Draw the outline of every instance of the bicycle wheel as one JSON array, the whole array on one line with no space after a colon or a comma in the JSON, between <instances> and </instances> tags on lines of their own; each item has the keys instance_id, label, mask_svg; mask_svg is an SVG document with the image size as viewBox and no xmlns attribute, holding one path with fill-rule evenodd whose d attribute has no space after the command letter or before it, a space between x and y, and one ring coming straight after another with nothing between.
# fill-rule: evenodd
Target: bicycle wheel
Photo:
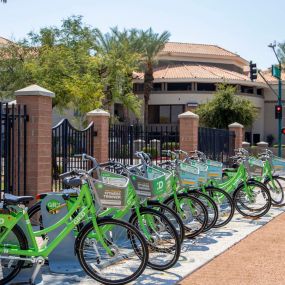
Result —
<instances>
[{"instance_id":1,"label":"bicycle wheel","mask_svg":"<svg viewBox=\"0 0 285 285\"><path fill-rule=\"evenodd\" d=\"M166 205L156 201L149 200L148 202L147 200L147 205L153 207L154 209L159 211L166 216L171 223L172 223L176 230L179 236L180 240L181 244L182 243L185 237L185 231L183 223L181 219L177 213L172 209Z\"/></svg>"},{"instance_id":2,"label":"bicycle wheel","mask_svg":"<svg viewBox=\"0 0 285 285\"><path fill-rule=\"evenodd\" d=\"M235 211L234 203L230 195L225 191L221 189L211 186L205 189L205 190L208 194L215 202L217 206L218 210L218 218L215 225L212 227L217 228L224 226L229 223L232 219Z\"/></svg>"},{"instance_id":3,"label":"bicycle wheel","mask_svg":"<svg viewBox=\"0 0 285 285\"><path fill-rule=\"evenodd\" d=\"M177 195L177 202L174 197L175 196L171 196L163 202L170 207L179 215L183 222L185 230L185 236L188 238L193 238L202 233L207 224L208 220L208 213L206 208L202 202L197 198L187 193L181 193Z\"/></svg>"},{"instance_id":4,"label":"bicycle wheel","mask_svg":"<svg viewBox=\"0 0 285 285\"><path fill-rule=\"evenodd\" d=\"M76 242L76 251L80 264L87 274L94 279L104 284L113 285L122 285L137 279L142 273L147 265L148 257L148 248L145 240L142 234L133 226L126 222L110 218L104 218L97 221L105 242L111 250L112 254L108 254L104 246L99 240L94 238L95 234L93 224L89 223L84 227L80 233Z\"/></svg>"},{"instance_id":5,"label":"bicycle wheel","mask_svg":"<svg viewBox=\"0 0 285 285\"><path fill-rule=\"evenodd\" d=\"M204 232L205 232L209 230L213 227L214 227L218 219L218 209L216 204L212 198L208 195L204 193L199 190L189 190L189 192L188 193L194 196L200 200L201 201L202 201L207 210L208 214L208 221L206 226L203 231Z\"/></svg>"},{"instance_id":6,"label":"bicycle wheel","mask_svg":"<svg viewBox=\"0 0 285 285\"><path fill-rule=\"evenodd\" d=\"M150 208L140 208L141 221L137 214L133 214L130 218L130 223L140 230L140 232L144 234L149 248L149 257L148 266L154 269L159 270L165 270L170 268L175 265L180 255L181 249L181 243L177 232L171 222L160 212Z\"/></svg>"},{"instance_id":7,"label":"bicycle wheel","mask_svg":"<svg viewBox=\"0 0 285 285\"><path fill-rule=\"evenodd\" d=\"M11 260L7 254L3 253L2 255L1 253L0 264L0 284L2 285L6 284L10 281L15 278L20 271L25 261L21 260ZM28 249L28 243L25 235L21 228L17 225L15 225L11 232L8 236L0 246L1 247L5 246L5 248L14 247L12 248L18 247L23 250ZM5 229L6 228L2 227L0 229L0 236ZM22 257L23 259L23 256L19 256Z\"/></svg>"},{"instance_id":8,"label":"bicycle wheel","mask_svg":"<svg viewBox=\"0 0 285 285\"><path fill-rule=\"evenodd\" d=\"M257 183L256 181L247 181L246 189L244 184L240 185L234 192L234 203L235 207L240 214L244 216L254 218L258 218L264 216L269 210L271 206L271 198L270 193L266 186L261 183Z\"/></svg>"},{"instance_id":9,"label":"bicycle wheel","mask_svg":"<svg viewBox=\"0 0 285 285\"><path fill-rule=\"evenodd\" d=\"M284 195L285 179L281 177L277 176L273 176L272 179L267 179L264 183L270 192L272 204L274 206L283 206L285 205L284 200Z\"/></svg>"}]
</instances>

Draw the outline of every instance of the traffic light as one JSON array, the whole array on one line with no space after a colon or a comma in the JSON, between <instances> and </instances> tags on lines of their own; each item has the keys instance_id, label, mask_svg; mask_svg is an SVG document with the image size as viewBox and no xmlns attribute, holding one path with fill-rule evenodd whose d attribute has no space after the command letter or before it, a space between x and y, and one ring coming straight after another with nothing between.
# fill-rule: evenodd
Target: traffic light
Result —
<instances>
[{"instance_id":1,"label":"traffic light","mask_svg":"<svg viewBox=\"0 0 285 285\"><path fill-rule=\"evenodd\" d=\"M284 136L285 134L285 128L284 127L281 129L281 132Z\"/></svg>"},{"instance_id":2,"label":"traffic light","mask_svg":"<svg viewBox=\"0 0 285 285\"><path fill-rule=\"evenodd\" d=\"M257 67L255 63L252 63L252 61L250 61L250 66L249 64L250 70L250 78L252 82L254 80L257 79Z\"/></svg>"},{"instance_id":3,"label":"traffic light","mask_svg":"<svg viewBox=\"0 0 285 285\"><path fill-rule=\"evenodd\" d=\"M281 119L282 117L282 105L275 105L275 119Z\"/></svg>"}]
</instances>

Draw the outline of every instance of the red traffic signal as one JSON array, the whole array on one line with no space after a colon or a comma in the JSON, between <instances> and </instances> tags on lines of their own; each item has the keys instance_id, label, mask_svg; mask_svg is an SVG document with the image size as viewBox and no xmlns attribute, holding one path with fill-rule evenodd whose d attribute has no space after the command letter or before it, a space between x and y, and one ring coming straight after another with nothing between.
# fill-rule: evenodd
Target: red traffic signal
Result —
<instances>
[{"instance_id":1,"label":"red traffic signal","mask_svg":"<svg viewBox=\"0 0 285 285\"><path fill-rule=\"evenodd\" d=\"M282 117L282 105L275 105L275 119L281 119Z\"/></svg>"},{"instance_id":2,"label":"red traffic signal","mask_svg":"<svg viewBox=\"0 0 285 285\"><path fill-rule=\"evenodd\" d=\"M282 128L281 131L282 134L285 135L285 128Z\"/></svg>"}]
</instances>

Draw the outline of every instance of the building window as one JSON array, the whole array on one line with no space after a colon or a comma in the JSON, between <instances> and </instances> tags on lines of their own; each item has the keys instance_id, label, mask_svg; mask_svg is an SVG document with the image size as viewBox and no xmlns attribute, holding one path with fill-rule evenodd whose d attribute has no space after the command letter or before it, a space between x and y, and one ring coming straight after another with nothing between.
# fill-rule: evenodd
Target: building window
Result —
<instances>
[{"instance_id":1,"label":"building window","mask_svg":"<svg viewBox=\"0 0 285 285\"><path fill-rule=\"evenodd\" d=\"M154 83L153 85L153 89L151 90L156 91L162 91L162 83Z\"/></svg>"},{"instance_id":2,"label":"building window","mask_svg":"<svg viewBox=\"0 0 285 285\"><path fill-rule=\"evenodd\" d=\"M241 93L253 94L254 92L254 91L253 87L247 86L241 86Z\"/></svg>"},{"instance_id":3,"label":"building window","mask_svg":"<svg viewBox=\"0 0 285 285\"><path fill-rule=\"evenodd\" d=\"M143 92L144 90L144 84L142 83L134 83L133 86L133 91L136 92Z\"/></svg>"},{"instance_id":4,"label":"building window","mask_svg":"<svg viewBox=\"0 0 285 285\"><path fill-rule=\"evenodd\" d=\"M263 95L263 89L262 88L258 88L257 91L257 95Z\"/></svg>"},{"instance_id":5,"label":"building window","mask_svg":"<svg viewBox=\"0 0 285 285\"><path fill-rule=\"evenodd\" d=\"M149 116L148 120L150 124L174 124L178 123L178 115L184 112L184 105L149 105L148 109L149 111Z\"/></svg>"},{"instance_id":6,"label":"building window","mask_svg":"<svg viewBox=\"0 0 285 285\"><path fill-rule=\"evenodd\" d=\"M187 91L192 90L192 83L167 83L167 91Z\"/></svg>"},{"instance_id":7,"label":"building window","mask_svg":"<svg viewBox=\"0 0 285 285\"><path fill-rule=\"evenodd\" d=\"M216 91L216 85L212 83L197 83L197 90L200 91Z\"/></svg>"}]
</instances>

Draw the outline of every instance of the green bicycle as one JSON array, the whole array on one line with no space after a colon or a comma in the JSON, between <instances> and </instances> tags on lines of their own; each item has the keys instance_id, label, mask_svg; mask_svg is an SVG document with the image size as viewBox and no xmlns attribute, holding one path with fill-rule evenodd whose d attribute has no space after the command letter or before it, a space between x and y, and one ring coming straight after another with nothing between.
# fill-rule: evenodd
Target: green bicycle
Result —
<instances>
[{"instance_id":1,"label":"green bicycle","mask_svg":"<svg viewBox=\"0 0 285 285\"><path fill-rule=\"evenodd\" d=\"M128 183L126 194L123 199L124 203L120 205L119 209L113 206L117 201L111 199L110 191L106 187L107 194L100 197L96 200L104 199L105 203L104 207L100 205L99 217L111 216L115 219L127 218L130 223L139 229L145 238L150 250L147 265L156 270L165 270L171 268L177 261L180 255L181 249L181 240L174 226L163 213L143 204L136 190L131 183ZM108 182L113 182L120 185L122 180L126 179L126 177L103 169L97 162L95 158L85 154L81 155L83 160L89 160L93 163L93 167L88 173L90 180L90 187L95 190L99 187L105 187ZM68 177L64 180L64 184L72 188L57 194L62 195L68 194L71 197L66 201L65 205L59 205L49 210L54 211L58 210L63 206L67 206L68 209L72 209L78 195L79 180L75 177ZM41 200L28 210L28 213L33 225L43 227L41 219L41 201L49 193L43 193L37 197ZM76 236L86 221L83 221L74 232ZM105 191L94 191L95 195L100 195ZM97 179L92 178L92 173L97 176Z\"/></svg>"},{"instance_id":2,"label":"green bicycle","mask_svg":"<svg viewBox=\"0 0 285 285\"><path fill-rule=\"evenodd\" d=\"M73 171L72 173L67 173L61 176L76 175L78 184L80 184L80 192L73 205L65 216L53 225L47 228L34 231L27 210L23 205L34 198L30 196L25 196L19 197L7 194L4 195L1 205L0 216L0 285L6 284L14 278L20 271L25 262L30 262L36 264L36 266L30 281L32 285L41 267L48 258L51 252L56 249L59 244L64 241L66 236L88 217L88 221L81 229L76 238L74 246L74 250L82 267L87 274L94 279L104 284L109 284L116 285L125 284L139 277L144 270L147 264L149 254L146 242L142 234L133 226L129 223L108 217L98 218L95 203L96 198L90 186L92 181L87 173ZM64 226L60 233L55 239L50 242L47 237L48 233L53 231L61 226ZM26 223L27 237L24 233L23 229L18 225L22 219ZM42 238L45 235L44 241L40 245L37 240ZM114 231L121 234L113 235Z\"/></svg>"}]
</instances>

